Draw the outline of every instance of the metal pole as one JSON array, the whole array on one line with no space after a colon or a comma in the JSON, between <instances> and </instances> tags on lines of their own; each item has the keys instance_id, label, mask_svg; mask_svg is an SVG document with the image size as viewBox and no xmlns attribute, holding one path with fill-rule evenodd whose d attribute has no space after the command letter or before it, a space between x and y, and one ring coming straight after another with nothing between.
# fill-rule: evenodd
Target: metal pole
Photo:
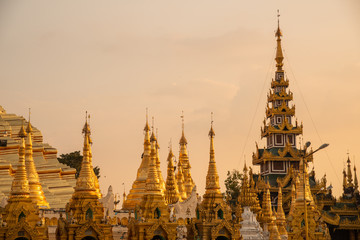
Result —
<instances>
[{"instance_id":1,"label":"metal pole","mask_svg":"<svg viewBox=\"0 0 360 240\"><path fill-rule=\"evenodd\" d=\"M308 223L307 210L306 193L306 175L305 158L303 155L302 159L303 161L303 174L304 190L304 209L305 231L305 239L308 240ZM306 149L305 150L306 152Z\"/></svg>"}]
</instances>

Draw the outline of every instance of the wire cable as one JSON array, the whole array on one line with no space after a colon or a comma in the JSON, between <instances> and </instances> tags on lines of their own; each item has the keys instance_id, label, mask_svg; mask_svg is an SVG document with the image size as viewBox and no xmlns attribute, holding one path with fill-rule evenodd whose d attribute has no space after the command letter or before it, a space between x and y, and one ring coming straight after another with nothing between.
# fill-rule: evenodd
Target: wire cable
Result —
<instances>
[{"instance_id":1,"label":"wire cable","mask_svg":"<svg viewBox=\"0 0 360 240\"><path fill-rule=\"evenodd\" d=\"M253 127L255 118L258 110L261 99L263 95L266 84L270 73L274 67L273 61L274 63L274 58L276 51L276 46L272 55L272 58L269 65L268 70L264 79L262 89L258 99L254 114L253 115L249 130L243 147L242 154L239 156L244 156L244 155L249 138ZM237 170L240 166L241 159L240 157L236 168Z\"/></svg>"},{"instance_id":2,"label":"wire cable","mask_svg":"<svg viewBox=\"0 0 360 240\"><path fill-rule=\"evenodd\" d=\"M308 106L306 102L300 87L293 71L289 60L286 53L285 49L283 47L283 51L285 58L285 59L289 67L291 73L295 81L296 85L299 90L300 96L305 106L305 108L315 129L315 131L319 139L322 144L324 143L319 133L314 120L313 119ZM326 149L324 149L329 162L332 168L339 183L340 184L341 184L340 180L338 176L334 166Z\"/></svg>"}]
</instances>

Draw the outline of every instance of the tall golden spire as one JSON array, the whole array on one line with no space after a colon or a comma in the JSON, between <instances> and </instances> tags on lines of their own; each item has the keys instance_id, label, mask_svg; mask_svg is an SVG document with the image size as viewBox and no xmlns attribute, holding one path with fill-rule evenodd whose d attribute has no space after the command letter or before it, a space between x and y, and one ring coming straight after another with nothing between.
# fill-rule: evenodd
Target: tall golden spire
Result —
<instances>
[{"instance_id":1,"label":"tall golden spire","mask_svg":"<svg viewBox=\"0 0 360 240\"><path fill-rule=\"evenodd\" d=\"M348 187L352 187L353 185L352 181L353 181L352 177L351 166L351 162L350 160L349 155L348 153L347 166L347 175L346 173L347 179L347 185Z\"/></svg>"},{"instance_id":2,"label":"tall golden spire","mask_svg":"<svg viewBox=\"0 0 360 240\"><path fill-rule=\"evenodd\" d=\"M144 133L143 152L141 156L141 163L137 171L136 179L133 183L128 195L127 195L125 203L123 205L123 209L134 210L136 206L141 203L143 197L146 192L146 180L148 176L149 169L149 165L151 156L150 129L148 115L148 110L146 107L146 121L144 129Z\"/></svg>"},{"instance_id":3,"label":"tall golden spire","mask_svg":"<svg viewBox=\"0 0 360 240\"><path fill-rule=\"evenodd\" d=\"M276 222L278 227L279 233L282 236L287 236L287 232L285 227L286 223L286 219L282 204L283 204L282 197L282 188L283 187L279 186L278 197L277 205L277 209Z\"/></svg>"},{"instance_id":4,"label":"tall golden spire","mask_svg":"<svg viewBox=\"0 0 360 240\"><path fill-rule=\"evenodd\" d=\"M213 119L211 119L211 126L208 136L209 134L210 140L210 157L207 175L206 180L206 189L205 194L211 194L215 193L216 194L220 194L219 177L216 166L215 158L214 141L215 133L213 129Z\"/></svg>"},{"instance_id":5,"label":"tall golden spire","mask_svg":"<svg viewBox=\"0 0 360 240\"><path fill-rule=\"evenodd\" d=\"M283 68L283 59L284 59L282 51L281 40L282 35L279 24L279 16L280 18L279 9L278 12L278 27L276 32L275 35L277 38L277 46L276 55L275 59L277 64L276 63L277 71L283 71L282 66Z\"/></svg>"},{"instance_id":6,"label":"tall golden spire","mask_svg":"<svg viewBox=\"0 0 360 240\"><path fill-rule=\"evenodd\" d=\"M24 128L23 124L20 130L19 135L21 137L20 141L19 156L19 160L16 172L15 171L15 176L13 180L10 194L9 199L15 200L18 199L28 199L30 196L29 183L27 177L25 163L25 142L24 138L26 137L26 133Z\"/></svg>"},{"instance_id":7,"label":"tall golden spire","mask_svg":"<svg viewBox=\"0 0 360 240\"><path fill-rule=\"evenodd\" d=\"M168 219L169 215L164 195L161 189L156 163L156 138L153 130L150 138L151 146L151 152L149 165L148 174L146 181L146 191L144 195L140 204L140 208L142 209L143 215L146 221L156 220L161 218L164 219Z\"/></svg>"},{"instance_id":8,"label":"tall golden spire","mask_svg":"<svg viewBox=\"0 0 360 240\"><path fill-rule=\"evenodd\" d=\"M90 120L90 114L88 115L86 111L86 120L83 129L83 133L88 136L89 145L88 149L89 155L89 162L93 168L92 161L92 151L91 146L93 142L92 141L91 137ZM103 198L100 190L98 178L96 176L93 170L91 171L93 182L99 199Z\"/></svg>"},{"instance_id":9,"label":"tall golden spire","mask_svg":"<svg viewBox=\"0 0 360 240\"><path fill-rule=\"evenodd\" d=\"M27 177L25 162L25 140L26 134L23 123L19 133L20 138L19 155L19 161L12 184L8 202L2 212L2 216L7 225L2 225L0 233L1 232L2 239L15 239L22 238L22 236L29 236L28 239L47 239L45 232L46 225L39 225L40 218L39 217L39 210L38 205L34 204L30 197L31 192L29 187L29 183Z\"/></svg>"},{"instance_id":10,"label":"tall golden spire","mask_svg":"<svg viewBox=\"0 0 360 240\"><path fill-rule=\"evenodd\" d=\"M358 190L358 181L356 171L356 167L354 162L354 190Z\"/></svg>"},{"instance_id":11,"label":"tall golden spire","mask_svg":"<svg viewBox=\"0 0 360 240\"><path fill-rule=\"evenodd\" d=\"M81 164L81 168L78 179L77 180L74 194L78 193L76 192L81 192L85 193L89 195L94 195L98 196L97 190L95 185L93 167L91 162L90 161L90 145L89 126L87 120L87 113L86 116L86 121L83 129L84 137L83 155L83 159Z\"/></svg>"},{"instance_id":12,"label":"tall golden spire","mask_svg":"<svg viewBox=\"0 0 360 240\"><path fill-rule=\"evenodd\" d=\"M213 121L212 117L213 113L211 113L211 127L209 132L210 142L210 156L206 180L205 194L203 196L203 200L199 206L197 210L198 215L198 219L202 219L200 225L199 229L204 228L208 228L209 233L211 224L216 224L222 221L231 221L232 217L231 212L232 212L230 206L225 202L224 197L220 191L219 178L216 166L215 158L214 141L215 133L213 129ZM206 237L206 239L211 239L211 237ZM199 234L204 235L204 232ZM205 231L204 229L199 232ZM233 232L232 235L236 233Z\"/></svg>"},{"instance_id":13,"label":"tall golden spire","mask_svg":"<svg viewBox=\"0 0 360 240\"><path fill-rule=\"evenodd\" d=\"M84 135L83 158L81 164L80 172L76 182L75 190L69 202L66 206L66 214L69 220L65 225L65 231L59 224L57 231L61 239L69 239L73 238L75 232L77 238L82 239L88 235L87 231L89 230L97 234L101 233L102 238L108 240L112 238L111 224L104 222L104 206L99 200L99 196L98 187L95 180L96 177L93 170L93 166L91 160L91 148L90 127L88 121L88 117L86 112L86 119L84 127L82 131ZM84 231L84 225L88 230Z\"/></svg>"},{"instance_id":14,"label":"tall golden spire","mask_svg":"<svg viewBox=\"0 0 360 240\"><path fill-rule=\"evenodd\" d=\"M268 182L266 185L266 189L264 192L263 200L262 213L261 221L263 222L264 226L264 230L269 232L270 234L269 239L272 240L281 240L280 236L276 223L276 218L273 213L272 208L270 194L270 186Z\"/></svg>"},{"instance_id":15,"label":"tall golden spire","mask_svg":"<svg viewBox=\"0 0 360 240\"><path fill-rule=\"evenodd\" d=\"M187 146L187 141L185 137L184 128L184 114L183 111L181 116L182 122L182 135L179 142L180 147L179 158L179 163L181 166L184 178L184 185L187 197L188 196L190 196L192 191L194 187L194 184L190 171L191 168L188 155Z\"/></svg>"},{"instance_id":16,"label":"tall golden spire","mask_svg":"<svg viewBox=\"0 0 360 240\"><path fill-rule=\"evenodd\" d=\"M269 189L270 189L269 183L266 183L266 188L263 194L262 211L262 217L261 219L263 223L267 223L267 224L271 223L274 220L273 217L271 202L270 193Z\"/></svg>"},{"instance_id":17,"label":"tall golden spire","mask_svg":"<svg viewBox=\"0 0 360 240\"><path fill-rule=\"evenodd\" d=\"M32 129L30 121L30 108L29 110L29 116L28 125L26 130L27 134L25 146L25 163L28 181L29 182L30 198L33 202L41 208L49 208L49 203L47 202L43 192L42 187L40 183L39 178L33 158L32 137Z\"/></svg>"},{"instance_id":18,"label":"tall golden spire","mask_svg":"<svg viewBox=\"0 0 360 240\"><path fill-rule=\"evenodd\" d=\"M177 202L178 201L180 197L175 177L173 159L174 155L172 151L172 147L170 145L169 149L169 153L167 161L168 161L167 176L166 182L165 199L169 205Z\"/></svg>"}]
</instances>

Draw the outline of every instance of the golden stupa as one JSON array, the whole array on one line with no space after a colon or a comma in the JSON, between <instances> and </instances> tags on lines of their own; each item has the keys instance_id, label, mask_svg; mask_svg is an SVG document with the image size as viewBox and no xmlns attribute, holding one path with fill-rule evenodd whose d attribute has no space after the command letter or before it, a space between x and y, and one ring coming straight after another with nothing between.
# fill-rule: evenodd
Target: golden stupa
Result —
<instances>
[{"instance_id":1,"label":"golden stupa","mask_svg":"<svg viewBox=\"0 0 360 240\"><path fill-rule=\"evenodd\" d=\"M59 219L56 234L57 239L65 240L68 239L99 239L108 240L113 239L112 232L112 228L110 223L110 219L105 216L103 204L99 200L99 186L94 173L90 155L91 157L91 151L90 128L86 118L86 120L83 132L84 136L83 157L79 177L77 178L75 190L70 200L66 206L66 213L67 221L61 217Z\"/></svg>"},{"instance_id":2,"label":"golden stupa","mask_svg":"<svg viewBox=\"0 0 360 240\"><path fill-rule=\"evenodd\" d=\"M130 210L134 210L136 205L140 203L145 193L146 181L149 169L149 165L151 157L150 128L148 122L148 117L146 117L146 123L144 129L144 150L142 156L141 155L142 160L139 168L137 172L137 176L128 195L127 196L125 201L123 205L123 209ZM155 143L155 153L156 161L159 161L158 156L158 144ZM159 183L161 186L162 195L165 190L163 187L165 186L165 183ZM157 174L159 173L158 163L155 161ZM156 138L153 132L153 138L157 139Z\"/></svg>"},{"instance_id":3,"label":"golden stupa","mask_svg":"<svg viewBox=\"0 0 360 240\"><path fill-rule=\"evenodd\" d=\"M195 224L197 230L192 233L194 237L198 236L201 239L207 240L214 239L236 239L240 238L239 225L232 221L231 210L230 206L226 203L222 194L220 191L219 176L216 167L214 141L215 133L213 129L213 123L211 123L211 127L209 132L210 144L210 157L208 166L208 170L206 178L206 184L205 193L203 196L203 200L196 210L197 218Z\"/></svg>"},{"instance_id":4,"label":"golden stupa","mask_svg":"<svg viewBox=\"0 0 360 240\"><path fill-rule=\"evenodd\" d=\"M3 211L2 214L0 230L0 239L8 240L19 239L34 239L43 240L48 239L47 232L47 227L43 221L42 222L39 216L39 208L38 206L31 197L32 191L28 181L25 163L25 140L26 134L23 124L18 135L20 137L19 156L18 163L15 175L11 185L11 191L9 197L8 202Z\"/></svg>"}]
</instances>

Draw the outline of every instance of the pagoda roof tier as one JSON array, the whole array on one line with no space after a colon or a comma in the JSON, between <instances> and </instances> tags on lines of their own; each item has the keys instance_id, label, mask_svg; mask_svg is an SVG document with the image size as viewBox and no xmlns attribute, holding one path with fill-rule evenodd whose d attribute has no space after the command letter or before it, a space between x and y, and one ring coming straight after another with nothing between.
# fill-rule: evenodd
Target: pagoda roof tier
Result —
<instances>
[{"instance_id":1,"label":"pagoda roof tier","mask_svg":"<svg viewBox=\"0 0 360 240\"><path fill-rule=\"evenodd\" d=\"M358 210L356 202L350 203L337 202L334 206L330 208L332 210L330 210L333 214L337 214L341 216L343 215L346 216L353 215L357 216L358 214Z\"/></svg>"},{"instance_id":2,"label":"pagoda roof tier","mask_svg":"<svg viewBox=\"0 0 360 240\"><path fill-rule=\"evenodd\" d=\"M295 105L294 105L290 108L287 106L285 102L283 102L281 106L277 107L270 107L268 106L266 110L266 115L268 118L273 116L276 115L289 115L294 116L295 114Z\"/></svg>"},{"instance_id":3,"label":"pagoda roof tier","mask_svg":"<svg viewBox=\"0 0 360 240\"><path fill-rule=\"evenodd\" d=\"M281 78L280 81L277 81L273 79L271 83L271 88L282 87L287 87L289 86L289 82L288 78L286 81L284 78Z\"/></svg>"},{"instance_id":4,"label":"pagoda roof tier","mask_svg":"<svg viewBox=\"0 0 360 240\"><path fill-rule=\"evenodd\" d=\"M296 125L294 126L288 122L286 118L285 119L282 124L273 126L272 125L266 126L265 124L264 128L261 128L261 136L262 138L270 135L276 133L280 133L285 134L285 133L289 134L290 133L298 135L303 133L303 125L298 126L296 121Z\"/></svg>"},{"instance_id":5,"label":"pagoda roof tier","mask_svg":"<svg viewBox=\"0 0 360 240\"><path fill-rule=\"evenodd\" d=\"M300 161L301 157L301 151L303 150L299 150L296 148L292 147L287 143L285 147L279 148L275 147L268 149L259 149L257 145L257 150L253 155L253 159L252 164L257 165L263 162L270 161L287 161L296 162ZM312 156L311 154L306 160L312 162L313 159Z\"/></svg>"},{"instance_id":6,"label":"pagoda roof tier","mask_svg":"<svg viewBox=\"0 0 360 240\"><path fill-rule=\"evenodd\" d=\"M290 91L286 92L285 89L280 90L282 91L276 93L271 91L269 95L267 96L268 102L270 102L278 100L286 100L290 101L293 100L293 93Z\"/></svg>"},{"instance_id":7,"label":"pagoda roof tier","mask_svg":"<svg viewBox=\"0 0 360 240\"><path fill-rule=\"evenodd\" d=\"M345 215L343 215L329 211L322 211L322 217L325 222L331 225L336 226L336 229L342 229L342 230L346 229L351 230L360 229L360 221L359 217L355 211L352 213L343 211L345 212L341 213Z\"/></svg>"}]
</instances>

